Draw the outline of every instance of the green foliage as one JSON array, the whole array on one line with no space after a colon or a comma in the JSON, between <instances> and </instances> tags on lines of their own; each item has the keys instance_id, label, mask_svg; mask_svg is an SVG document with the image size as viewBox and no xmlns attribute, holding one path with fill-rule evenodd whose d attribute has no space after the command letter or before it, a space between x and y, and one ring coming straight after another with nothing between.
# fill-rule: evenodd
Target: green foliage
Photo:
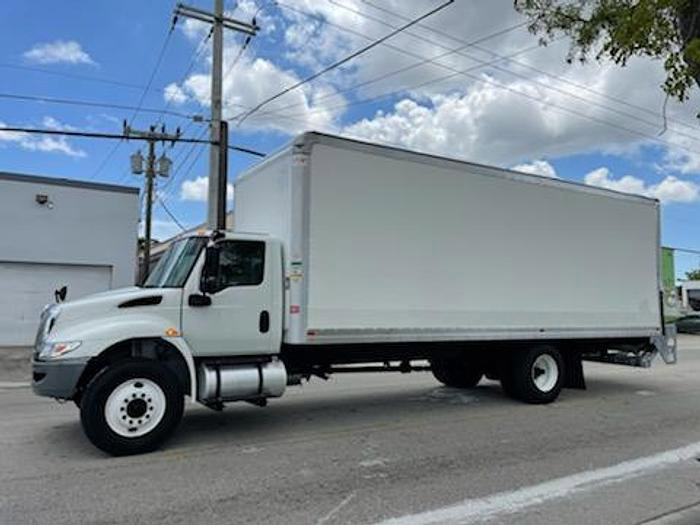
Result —
<instances>
[{"instance_id":1,"label":"green foliage","mask_svg":"<svg viewBox=\"0 0 700 525\"><path fill-rule=\"evenodd\" d=\"M696 269L686 272L686 278L689 280L700 280L700 269Z\"/></svg>"},{"instance_id":2,"label":"green foliage","mask_svg":"<svg viewBox=\"0 0 700 525\"><path fill-rule=\"evenodd\" d=\"M592 55L597 59L608 59L624 67L631 56L644 56L662 60L667 76L662 87L668 95L682 101L686 100L693 83L700 84L700 0L514 0L515 9L530 19L529 29L532 33L540 35L540 42L545 45L561 33L570 38L571 46L566 59L571 62L577 60L584 62Z\"/></svg>"}]
</instances>

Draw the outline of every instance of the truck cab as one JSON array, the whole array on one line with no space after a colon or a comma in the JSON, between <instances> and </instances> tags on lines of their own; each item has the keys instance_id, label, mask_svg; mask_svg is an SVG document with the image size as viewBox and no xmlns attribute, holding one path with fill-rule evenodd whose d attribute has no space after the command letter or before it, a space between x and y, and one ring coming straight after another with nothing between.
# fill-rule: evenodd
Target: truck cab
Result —
<instances>
[{"instance_id":1,"label":"truck cab","mask_svg":"<svg viewBox=\"0 0 700 525\"><path fill-rule=\"evenodd\" d=\"M183 394L214 407L225 401L241 399L262 402L267 398L283 394L287 379L284 366L275 356L279 353L282 335L283 299L282 247L279 241L268 236L225 232L206 232L175 240L142 285L98 294L74 301L48 306L42 314L33 356L33 389L38 395L74 400L83 411L82 421L88 436L99 447L114 453L146 450L180 418ZM176 418L165 417L171 410L173 404Z\"/></svg>"}]
</instances>

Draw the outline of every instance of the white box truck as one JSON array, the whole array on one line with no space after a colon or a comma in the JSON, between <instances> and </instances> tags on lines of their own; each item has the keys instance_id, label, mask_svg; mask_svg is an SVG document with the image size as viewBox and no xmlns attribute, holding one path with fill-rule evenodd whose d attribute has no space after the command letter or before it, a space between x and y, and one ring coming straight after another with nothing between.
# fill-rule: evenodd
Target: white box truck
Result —
<instances>
[{"instance_id":1,"label":"white box truck","mask_svg":"<svg viewBox=\"0 0 700 525\"><path fill-rule=\"evenodd\" d=\"M455 388L473 388L484 376L499 380L508 394L529 403L553 402L563 387L584 388L582 359L647 366L658 352L669 363L675 361L675 341L664 327L660 286L659 203L653 199L309 132L236 179L236 231L201 232L176 241L143 285L47 307L42 315L33 360L33 387L37 394L76 401L85 433L96 446L115 455L153 450L171 434L182 415L184 396L218 410L227 402L242 400L262 406L302 380L341 372L430 370L441 383Z\"/></svg>"}]
</instances>

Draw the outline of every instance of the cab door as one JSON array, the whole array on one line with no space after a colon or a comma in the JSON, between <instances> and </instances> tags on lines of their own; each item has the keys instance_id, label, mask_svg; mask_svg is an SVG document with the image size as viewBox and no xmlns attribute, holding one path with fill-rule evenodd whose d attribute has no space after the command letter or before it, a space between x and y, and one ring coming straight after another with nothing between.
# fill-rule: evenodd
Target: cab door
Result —
<instances>
[{"instance_id":1,"label":"cab door","mask_svg":"<svg viewBox=\"0 0 700 525\"><path fill-rule=\"evenodd\" d=\"M258 355L272 353L270 315L274 302L268 260L269 254L265 241L251 240L224 240L217 243L219 250L219 261L215 284L212 290L204 296L199 289L199 278L204 262L199 262L187 284L183 299L182 322L182 335L196 356L208 356Z\"/></svg>"}]
</instances>

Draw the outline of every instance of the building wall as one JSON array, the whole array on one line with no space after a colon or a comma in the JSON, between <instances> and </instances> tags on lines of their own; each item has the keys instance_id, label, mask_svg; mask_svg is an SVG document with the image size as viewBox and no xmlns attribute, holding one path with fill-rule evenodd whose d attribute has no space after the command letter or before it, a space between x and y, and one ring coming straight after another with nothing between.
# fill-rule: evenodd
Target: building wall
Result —
<instances>
[{"instance_id":1,"label":"building wall","mask_svg":"<svg viewBox=\"0 0 700 525\"><path fill-rule=\"evenodd\" d=\"M138 193L136 189L47 178L22 176L0 173L0 288L4 298L0 302L0 346L26 346L32 344L41 310L45 304L54 302L54 290L67 286L67 300L73 300L92 293L134 285L137 244L138 208ZM37 203L37 195L47 202Z\"/></svg>"},{"instance_id":2,"label":"building wall","mask_svg":"<svg viewBox=\"0 0 700 525\"><path fill-rule=\"evenodd\" d=\"M128 286L134 284L138 219L138 192L128 188L103 185L67 185L59 179L24 178L0 173L0 261L10 261L39 263L104 265L112 267L112 287ZM53 207L38 204L36 200L36 194L47 195Z\"/></svg>"}]
</instances>

